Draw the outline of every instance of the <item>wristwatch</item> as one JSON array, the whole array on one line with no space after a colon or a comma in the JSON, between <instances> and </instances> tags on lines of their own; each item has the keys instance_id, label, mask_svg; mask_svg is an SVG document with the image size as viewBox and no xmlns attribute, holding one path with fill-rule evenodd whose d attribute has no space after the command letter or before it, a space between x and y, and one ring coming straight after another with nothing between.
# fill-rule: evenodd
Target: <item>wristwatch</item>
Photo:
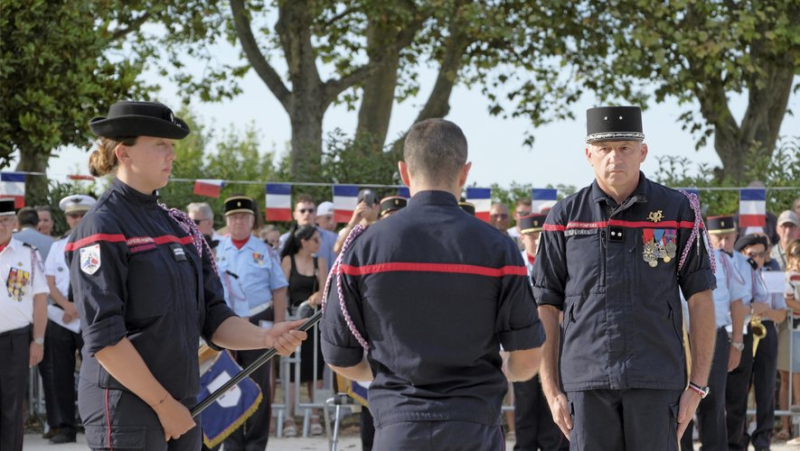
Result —
<instances>
[{"instance_id":1,"label":"wristwatch","mask_svg":"<svg viewBox=\"0 0 800 451\"><path fill-rule=\"evenodd\" d=\"M731 342L731 346L741 352L744 350L745 346L743 342Z\"/></svg>"},{"instance_id":2,"label":"wristwatch","mask_svg":"<svg viewBox=\"0 0 800 451\"><path fill-rule=\"evenodd\" d=\"M689 388L697 393L701 396L701 400L707 397L710 391L710 389L708 386L704 387L700 387L700 386L692 382L689 383Z\"/></svg>"},{"instance_id":3,"label":"wristwatch","mask_svg":"<svg viewBox=\"0 0 800 451\"><path fill-rule=\"evenodd\" d=\"M38 338L34 338L33 342L38 345L44 346L44 338L42 337Z\"/></svg>"}]
</instances>

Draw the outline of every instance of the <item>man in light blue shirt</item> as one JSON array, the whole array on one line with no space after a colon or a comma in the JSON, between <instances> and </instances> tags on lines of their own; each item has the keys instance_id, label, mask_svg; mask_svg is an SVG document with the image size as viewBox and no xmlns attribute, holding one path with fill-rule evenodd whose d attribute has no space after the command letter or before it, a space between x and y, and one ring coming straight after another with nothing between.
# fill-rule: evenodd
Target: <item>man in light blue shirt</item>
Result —
<instances>
[{"instance_id":1,"label":"man in light blue shirt","mask_svg":"<svg viewBox=\"0 0 800 451\"><path fill-rule=\"evenodd\" d=\"M272 248L252 234L256 209L254 200L241 196L235 196L225 200L225 216L229 235L223 238L217 247L216 261L225 292L226 301L236 314L250 319L251 323L271 328L271 322L283 322L286 314L287 282L276 253ZM252 416L223 443L227 451L266 449L268 438L271 413L271 365L263 365L249 376L261 387L264 400ZM237 362L244 368L259 358L263 351L237 351Z\"/></svg>"},{"instance_id":2,"label":"man in light blue shirt","mask_svg":"<svg viewBox=\"0 0 800 451\"><path fill-rule=\"evenodd\" d=\"M336 253L334 251L334 247L338 236L334 233L316 226L316 208L314 200L308 195L303 194L298 197L295 203L295 207L293 213L293 217L299 226L311 224L315 226L319 232L320 236L320 246L316 256L324 258L328 266L328 271L330 271L336 257ZM280 254L289 235L289 231L280 236L279 248L277 253Z\"/></svg>"}]
</instances>

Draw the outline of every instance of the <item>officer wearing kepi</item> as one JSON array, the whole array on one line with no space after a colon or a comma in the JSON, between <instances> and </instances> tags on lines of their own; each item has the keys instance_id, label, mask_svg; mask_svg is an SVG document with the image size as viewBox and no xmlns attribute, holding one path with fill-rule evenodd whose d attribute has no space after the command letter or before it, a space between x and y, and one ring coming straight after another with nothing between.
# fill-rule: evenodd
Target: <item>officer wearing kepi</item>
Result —
<instances>
[{"instance_id":1,"label":"officer wearing kepi","mask_svg":"<svg viewBox=\"0 0 800 451\"><path fill-rule=\"evenodd\" d=\"M75 377L76 353L82 349L83 343L80 332L75 332L53 321L48 321L46 335L45 360L51 365L52 371L48 378L42 375L46 393L46 411L48 424L57 431L48 441L53 444L75 442L77 428L75 410L76 395L75 386ZM79 315L69 290L69 267L66 261L64 250L68 241L69 233L53 244L45 262L45 274L53 303L64 311L61 317L63 324L77 323ZM60 209L64 212L71 232L96 201L92 196L77 194L64 197L59 203Z\"/></svg>"},{"instance_id":2,"label":"officer wearing kepi","mask_svg":"<svg viewBox=\"0 0 800 451\"><path fill-rule=\"evenodd\" d=\"M252 234L255 222L256 206L254 200L245 196L234 196L225 200L224 209L227 228L229 235L224 237L218 245L216 258L225 293L226 302L239 315L249 320L253 325L270 326L284 321L287 310L287 292L288 282L281 267L277 254L270 246ZM249 376L261 387L264 400L250 418L224 441L224 448L228 451L246 450L251 451L266 449L269 435L269 425L271 414L271 365L264 365ZM236 361L244 367L261 357L262 351L241 351L236 354Z\"/></svg>"},{"instance_id":3,"label":"officer wearing kepi","mask_svg":"<svg viewBox=\"0 0 800 451\"><path fill-rule=\"evenodd\" d=\"M404 143L404 161L399 162L399 173L413 196L405 208L365 229L358 225L345 242L339 261L331 273L321 329L323 356L333 370L353 380L371 380L369 401L376 428L374 449L384 451L497 451L505 445L500 422L502 400L507 392L507 380L529 380L537 370L544 336L522 259L514 242L486 223L460 210L457 199L465 183L471 164L467 162L467 141L460 128L451 122L433 118L413 125ZM499 352L501 344L510 355L504 376Z\"/></svg>"},{"instance_id":4,"label":"officer wearing kepi","mask_svg":"<svg viewBox=\"0 0 800 451\"><path fill-rule=\"evenodd\" d=\"M47 290L41 257L35 248L11 237L16 223L13 199L0 199L0 276L5 280L6 290L0 291L0 355L4 364L0 374L0 450L18 451L22 449L23 440L24 406L26 398L30 368L42 361L47 317Z\"/></svg>"},{"instance_id":5,"label":"officer wearing kepi","mask_svg":"<svg viewBox=\"0 0 800 451\"><path fill-rule=\"evenodd\" d=\"M702 220L696 196L675 191L648 180L639 169L648 152L642 128L641 111L638 107L600 107L587 110L586 161L594 168L595 182L556 204L548 215L534 269L534 292L547 335L540 378L555 420L571 441L571 450L621 450L678 449L678 442L705 392L715 341L714 308L711 293L716 284L708 249L704 244ZM688 380L683 341L683 317L679 289L688 300L691 320L692 368ZM563 311L563 322L559 333L559 314Z\"/></svg>"}]
</instances>

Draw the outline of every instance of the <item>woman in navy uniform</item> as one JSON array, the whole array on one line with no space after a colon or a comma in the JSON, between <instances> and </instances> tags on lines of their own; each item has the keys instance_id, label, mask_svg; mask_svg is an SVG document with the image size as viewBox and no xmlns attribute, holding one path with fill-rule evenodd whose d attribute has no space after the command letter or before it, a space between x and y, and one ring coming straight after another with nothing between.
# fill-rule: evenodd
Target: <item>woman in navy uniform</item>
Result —
<instances>
[{"instance_id":1,"label":"woman in navy uniform","mask_svg":"<svg viewBox=\"0 0 800 451\"><path fill-rule=\"evenodd\" d=\"M84 343L78 403L90 449L199 450L202 436L188 409L196 403L199 386L198 347L201 335L210 345L240 350L276 347L280 355L289 355L307 335L294 329L302 323L284 323L267 332L239 318L227 307L210 251L193 222L182 213L159 204L156 190L167 184L175 157L172 141L187 136L190 128L160 103L122 101L111 106L108 117L92 119L91 128L101 138L90 159L90 170L96 177L115 172L116 178L72 234L65 250L70 267L71 283L81 321Z\"/></svg>"}]
</instances>

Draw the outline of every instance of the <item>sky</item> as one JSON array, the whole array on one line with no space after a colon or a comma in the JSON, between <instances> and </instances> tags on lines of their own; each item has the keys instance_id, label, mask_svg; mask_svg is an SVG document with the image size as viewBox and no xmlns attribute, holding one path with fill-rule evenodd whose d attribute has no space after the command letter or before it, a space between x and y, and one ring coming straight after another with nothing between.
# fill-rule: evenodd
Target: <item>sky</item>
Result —
<instances>
[{"instance_id":1,"label":"sky","mask_svg":"<svg viewBox=\"0 0 800 451\"><path fill-rule=\"evenodd\" d=\"M599 105L593 96L586 96L572 106L576 119L548 124L532 131L536 138L533 148L524 145L524 135L533 127L524 119L503 119L489 115L488 101L478 90L457 86L451 95L451 111L447 118L460 126L465 132L469 145L469 160L473 163L468 184L475 182L479 186L488 186L494 183L507 187L514 182L540 187L562 184L583 187L593 180L593 173L584 156L585 110ZM193 98L191 105L201 122L219 132L226 130L232 125L242 133L251 122L259 132L262 153L274 150L285 152L291 137L290 120L282 107L258 76L251 69L241 82L243 93L234 99L217 103L203 103ZM713 139L699 151L695 150L695 139L689 132L682 129L678 119L687 106L679 106L673 98L661 104L654 104L643 113L643 126L650 153L642 168L645 174L654 175L658 166L657 157L663 155L684 156L699 164L722 165L713 148ZM435 81L436 71L435 67L422 69L420 76L421 88L418 96L394 106L387 143L398 136L412 124ZM86 149L64 148L50 163L49 175L56 180L65 180L67 174L87 174L88 153ZM344 105L330 107L325 116L323 125L325 134L338 128L350 136L355 132L358 111L348 111ZM156 99L176 110L181 106L180 88L150 68L144 75L146 82L162 85ZM797 118L787 115L782 124L781 135L800 135ZM747 97L734 95L730 100L731 109L738 120L745 112ZM212 50L223 61L235 58L239 51L225 44L219 44ZM789 101L789 110L800 111L800 96L795 94ZM203 73L203 65L189 60L188 67L196 73ZM279 73L285 73L285 66L281 66L280 58L272 58ZM372 180L353 180L346 183L370 183Z\"/></svg>"}]
</instances>

